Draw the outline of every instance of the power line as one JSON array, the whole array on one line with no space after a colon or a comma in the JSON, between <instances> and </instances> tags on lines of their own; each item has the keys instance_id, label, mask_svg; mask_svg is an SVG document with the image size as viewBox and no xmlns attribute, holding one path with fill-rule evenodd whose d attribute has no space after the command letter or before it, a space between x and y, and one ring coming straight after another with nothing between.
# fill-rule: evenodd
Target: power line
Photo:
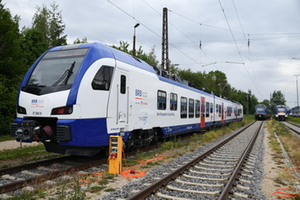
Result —
<instances>
[{"instance_id":1,"label":"power line","mask_svg":"<svg viewBox=\"0 0 300 200\"><path fill-rule=\"evenodd\" d=\"M259 90L253 79L248 70L245 66L243 59L241 55L241 53L237 45L237 43L234 36L233 31L232 32L231 27L229 23L224 9L220 1L221 0L219 0L219 4L224 15L225 20L226 20L228 26L232 37L234 42L240 58L245 69L254 85L259 93L261 92Z\"/></svg>"}]
</instances>

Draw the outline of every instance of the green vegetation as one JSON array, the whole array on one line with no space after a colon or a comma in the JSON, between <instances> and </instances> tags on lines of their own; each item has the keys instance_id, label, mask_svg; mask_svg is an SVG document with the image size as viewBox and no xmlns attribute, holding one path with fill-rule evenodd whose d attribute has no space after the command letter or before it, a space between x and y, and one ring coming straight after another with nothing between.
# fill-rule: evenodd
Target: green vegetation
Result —
<instances>
[{"instance_id":1,"label":"green vegetation","mask_svg":"<svg viewBox=\"0 0 300 200\"><path fill-rule=\"evenodd\" d=\"M293 123L300 124L300 118L298 117L288 116L287 122L288 121L289 121Z\"/></svg>"},{"instance_id":2,"label":"green vegetation","mask_svg":"<svg viewBox=\"0 0 300 200\"><path fill-rule=\"evenodd\" d=\"M15 138L14 138L9 135L0 135L0 142L11 140L15 140Z\"/></svg>"},{"instance_id":3,"label":"green vegetation","mask_svg":"<svg viewBox=\"0 0 300 200\"><path fill-rule=\"evenodd\" d=\"M13 159L18 158L22 158L31 157L34 152L38 151L38 153L39 155L48 154L48 152L46 152L44 147L42 144L40 145L28 147L23 147L25 148L20 147L16 149L8 150L2 150L0 156L0 160Z\"/></svg>"}]
</instances>

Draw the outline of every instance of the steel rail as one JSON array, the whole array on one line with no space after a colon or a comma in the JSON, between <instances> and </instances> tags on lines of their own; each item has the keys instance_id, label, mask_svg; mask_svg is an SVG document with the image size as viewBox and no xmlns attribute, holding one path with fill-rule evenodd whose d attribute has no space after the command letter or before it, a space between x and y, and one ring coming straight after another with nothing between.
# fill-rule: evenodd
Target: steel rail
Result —
<instances>
[{"instance_id":1,"label":"steel rail","mask_svg":"<svg viewBox=\"0 0 300 200\"><path fill-rule=\"evenodd\" d=\"M194 165L216 150L217 149L225 144L245 130L251 126L251 125L256 122L252 122L240 130L236 133L219 144L216 145L210 149L206 151L193 160L171 173L162 179L161 179L150 185L143 190L142 190L139 192L128 198L126 199L129 200L138 200L143 199L147 197L154 192L181 174L187 169Z\"/></svg>"},{"instance_id":2,"label":"steel rail","mask_svg":"<svg viewBox=\"0 0 300 200\"><path fill-rule=\"evenodd\" d=\"M299 130L297 130L289 126L286 126L293 131L298 134L300 134ZM293 123L289 122L288 123L287 121L285 122L289 124L297 127L300 128L300 125L298 124Z\"/></svg>"},{"instance_id":3,"label":"steel rail","mask_svg":"<svg viewBox=\"0 0 300 200\"><path fill-rule=\"evenodd\" d=\"M218 200L223 200L227 199L230 194L235 182L236 182L236 179L240 172L253 146L261 130L263 123L262 121L259 127L254 134L250 142L247 146L240 160L227 183L226 184L219 197Z\"/></svg>"}]
</instances>

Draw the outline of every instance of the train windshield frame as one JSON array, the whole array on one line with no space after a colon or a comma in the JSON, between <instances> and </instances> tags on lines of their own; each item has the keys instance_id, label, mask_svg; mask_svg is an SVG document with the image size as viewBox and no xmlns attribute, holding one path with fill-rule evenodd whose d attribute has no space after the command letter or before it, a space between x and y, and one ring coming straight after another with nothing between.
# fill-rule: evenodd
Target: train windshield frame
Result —
<instances>
[{"instance_id":1,"label":"train windshield frame","mask_svg":"<svg viewBox=\"0 0 300 200\"><path fill-rule=\"evenodd\" d=\"M72 49L55 51L51 51L47 52L35 67L30 76L28 80L26 86L22 87L22 91L39 95L46 94L54 92L66 90L70 89L74 81L78 71L89 49L90 48L83 48L79 49Z\"/></svg>"},{"instance_id":2,"label":"train windshield frame","mask_svg":"<svg viewBox=\"0 0 300 200\"><path fill-rule=\"evenodd\" d=\"M264 106L257 106L256 109L256 111L264 111L265 110Z\"/></svg>"},{"instance_id":3,"label":"train windshield frame","mask_svg":"<svg viewBox=\"0 0 300 200\"><path fill-rule=\"evenodd\" d=\"M278 107L278 112L285 112L286 111L284 107Z\"/></svg>"}]
</instances>

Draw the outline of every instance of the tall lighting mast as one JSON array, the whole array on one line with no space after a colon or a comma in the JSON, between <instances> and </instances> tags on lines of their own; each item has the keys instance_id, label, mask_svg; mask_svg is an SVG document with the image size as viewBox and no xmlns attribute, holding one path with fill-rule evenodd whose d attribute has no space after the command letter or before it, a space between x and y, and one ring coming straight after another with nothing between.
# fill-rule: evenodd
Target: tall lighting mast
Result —
<instances>
[{"instance_id":1,"label":"tall lighting mast","mask_svg":"<svg viewBox=\"0 0 300 200\"><path fill-rule=\"evenodd\" d=\"M168 10L165 6L165 8L163 8L163 19L162 36L162 63L161 63L163 71L164 70L169 71L169 64L168 47L168 12L167 14Z\"/></svg>"}]
</instances>

